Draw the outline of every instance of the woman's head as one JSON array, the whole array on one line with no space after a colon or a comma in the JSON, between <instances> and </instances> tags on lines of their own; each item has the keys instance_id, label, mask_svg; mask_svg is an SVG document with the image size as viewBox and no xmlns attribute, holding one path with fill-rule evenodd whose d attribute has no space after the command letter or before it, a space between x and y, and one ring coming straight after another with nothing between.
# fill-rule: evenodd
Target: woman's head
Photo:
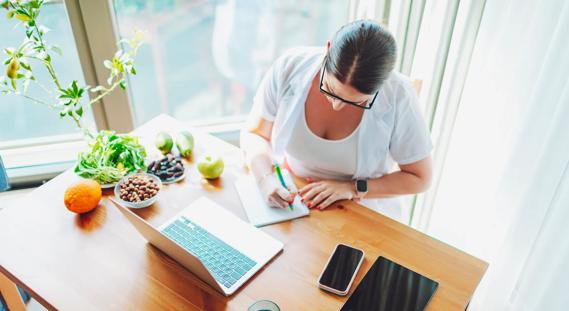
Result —
<instances>
[{"instance_id":1,"label":"woman's head","mask_svg":"<svg viewBox=\"0 0 569 311\"><path fill-rule=\"evenodd\" d=\"M396 59L396 44L392 35L384 28L377 23L369 20L358 20L344 26L338 31L329 43L327 54L324 65L328 83L333 84L340 83L349 87L356 93L371 95L376 93L394 67ZM353 99L359 94L351 94Z\"/></svg>"}]
</instances>

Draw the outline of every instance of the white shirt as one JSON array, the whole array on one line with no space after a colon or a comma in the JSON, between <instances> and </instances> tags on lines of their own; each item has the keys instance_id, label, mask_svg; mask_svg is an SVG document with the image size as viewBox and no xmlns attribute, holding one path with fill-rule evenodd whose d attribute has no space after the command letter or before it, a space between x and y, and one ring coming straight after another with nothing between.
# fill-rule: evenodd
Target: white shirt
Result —
<instances>
[{"instance_id":1,"label":"white shirt","mask_svg":"<svg viewBox=\"0 0 569 311\"><path fill-rule=\"evenodd\" d=\"M345 180L351 180L355 174L357 163L357 147L358 145L357 134L359 126L346 137L338 140L331 140L323 138L313 133L307 123L305 109L302 109L285 150L286 160L293 172L300 177L311 177L320 179Z\"/></svg>"},{"instance_id":2,"label":"white shirt","mask_svg":"<svg viewBox=\"0 0 569 311\"><path fill-rule=\"evenodd\" d=\"M428 157L432 149L432 145L428 129L419 108L417 96L410 80L400 73L392 72L380 87L378 95L372 108L364 112L357 135L358 144L356 153L357 161L356 170L353 178L368 179L378 178L390 172L393 160L400 164L410 164ZM254 101L251 118L261 117L273 123L271 138L271 144L275 157L281 161L292 134L295 123L302 112L313 78L321 68L325 51L321 48L295 48L288 51L279 58L265 75L257 91ZM401 220L401 203L399 198L388 199L368 199L360 201L364 205L397 220Z\"/></svg>"}]
</instances>

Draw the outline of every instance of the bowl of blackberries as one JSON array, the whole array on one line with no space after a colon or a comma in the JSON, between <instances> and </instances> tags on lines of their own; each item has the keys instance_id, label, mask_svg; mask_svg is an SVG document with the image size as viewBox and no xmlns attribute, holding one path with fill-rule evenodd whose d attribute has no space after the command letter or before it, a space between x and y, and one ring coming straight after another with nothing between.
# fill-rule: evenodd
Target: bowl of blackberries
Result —
<instances>
[{"instance_id":1,"label":"bowl of blackberries","mask_svg":"<svg viewBox=\"0 0 569 311\"><path fill-rule=\"evenodd\" d=\"M178 182L185 178L185 170L184 165L180 156L175 156L169 153L162 158L158 160L152 161L147 167L147 173L157 176L164 184L169 184Z\"/></svg>"},{"instance_id":2,"label":"bowl of blackberries","mask_svg":"<svg viewBox=\"0 0 569 311\"><path fill-rule=\"evenodd\" d=\"M153 204L157 199L162 186L162 183L158 177L144 173L138 173L136 174L128 175L122 178L116 185L114 189L115 196L122 205L131 208L144 208Z\"/></svg>"}]
</instances>

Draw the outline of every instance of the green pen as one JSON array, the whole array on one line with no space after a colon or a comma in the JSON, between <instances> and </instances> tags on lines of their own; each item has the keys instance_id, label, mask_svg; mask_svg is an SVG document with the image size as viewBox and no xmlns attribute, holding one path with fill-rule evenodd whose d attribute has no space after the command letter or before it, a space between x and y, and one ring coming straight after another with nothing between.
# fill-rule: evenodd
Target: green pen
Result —
<instances>
[{"instance_id":1,"label":"green pen","mask_svg":"<svg viewBox=\"0 0 569 311\"><path fill-rule=\"evenodd\" d=\"M283 187L284 187L288 190L289 190L288 187L287 187L283 177L282 174L280 167L277 162L276 164L275 162L275 170L280 181ZM292 204L289 204L290 211L294 209Z\"/></svg>"}]
</instances>

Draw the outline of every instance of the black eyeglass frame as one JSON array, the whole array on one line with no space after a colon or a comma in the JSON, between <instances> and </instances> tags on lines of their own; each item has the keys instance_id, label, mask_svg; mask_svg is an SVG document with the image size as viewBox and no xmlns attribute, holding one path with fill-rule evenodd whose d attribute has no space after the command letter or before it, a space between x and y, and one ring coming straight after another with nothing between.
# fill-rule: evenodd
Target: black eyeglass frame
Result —
<instances>
[{"instance_id":1,"label":"black eyeglass frame","mask_svg":"<svg viewBox=\"0 0 569 311\"><path fill-rule=\"evenodd\" d=\"M323 79L325 71L325 66L323 66L322 69L321 77L320 82L320 92L335 99L350 105L352 105L360 108L369 110L372 106L379 92L379 91L376 92L371 102L366 106L361 105L362 102L356 102L348 101L342 98L323 89Z\"/></svg>"}]
</instances>

